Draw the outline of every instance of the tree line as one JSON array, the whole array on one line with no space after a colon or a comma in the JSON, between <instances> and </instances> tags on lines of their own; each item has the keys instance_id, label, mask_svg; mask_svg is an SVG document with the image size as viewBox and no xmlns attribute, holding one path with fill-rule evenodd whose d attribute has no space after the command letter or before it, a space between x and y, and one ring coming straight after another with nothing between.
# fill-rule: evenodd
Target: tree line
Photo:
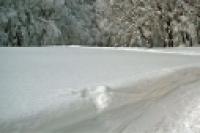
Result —
<instances>
[{"instance_id":1,"label":"tree line","mask_svg":"<svg viewBox=\"0 0 200 133\"><path fill-rule=\"evenodd\" d=\"M120 0L5 0L0 0L0 46L35 46L58 45L78 45L99 46L118 47L122 46L127 47L161 47L190 46L198 46L200 43L200 0Z\"/></svg>"}]
</instances>

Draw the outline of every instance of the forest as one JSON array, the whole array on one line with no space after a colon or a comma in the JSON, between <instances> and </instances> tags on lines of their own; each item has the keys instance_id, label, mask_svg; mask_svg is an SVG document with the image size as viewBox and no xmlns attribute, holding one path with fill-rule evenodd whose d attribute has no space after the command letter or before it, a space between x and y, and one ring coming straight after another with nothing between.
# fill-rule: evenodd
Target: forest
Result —
<instances>
[{"instance_id":1,"label":"forest","mask_svg":"<svg viewBox=\"0 0 200 133\"><path fill-rule=\"evenodd\" d=\"M19 47L38 46L61 45L80 45L89 46L112 47L174 47L183 46L187 47L198 46L200 43L200 0L0 0L0 46L15 46Z\"/></svg>"}]
</instances>

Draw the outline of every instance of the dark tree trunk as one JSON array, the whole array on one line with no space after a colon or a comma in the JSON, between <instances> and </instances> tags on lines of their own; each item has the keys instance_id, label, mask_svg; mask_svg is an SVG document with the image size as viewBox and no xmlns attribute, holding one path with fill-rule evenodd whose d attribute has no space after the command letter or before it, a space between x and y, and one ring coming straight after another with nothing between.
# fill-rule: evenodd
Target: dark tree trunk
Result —
<instances>
[{"instance_id":1,"label":"dark tree trunk","mask_svg":"<svg viewBox=\"0 0 200 133\"><path fill-rule=\"evenodd\" d=\"M172 22L171 18L168 17L166 24L167 22L167 29L166 30L168 39L166 40L168 40L167 45L169 47L174 47L173 36L173 30L171 24L171 20Z\"/></svg>"}]
</instances>

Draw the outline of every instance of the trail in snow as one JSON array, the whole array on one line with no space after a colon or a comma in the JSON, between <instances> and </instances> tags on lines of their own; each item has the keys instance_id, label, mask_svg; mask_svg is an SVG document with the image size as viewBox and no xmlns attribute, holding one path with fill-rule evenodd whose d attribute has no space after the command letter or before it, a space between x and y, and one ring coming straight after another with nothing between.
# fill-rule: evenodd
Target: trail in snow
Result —
<instances>
[{"instance_id":1,"label":"trail in snow","mask_svg":"<svg viewBox=\"0 0 200 133\"><path fill-rule=\"evenodd\" d=\"M33 48L17 49L19 48L8 49L4 48L0 50L1 67L0 74L0 132L7 133L104 133L138 133L199 133L200 129L199 113L200 97L200 71L199 58L198 54L190 54L191 49L183 49L189 53L182 54L167 50L160 51L156 53L148 50L130 52L122 50L108 50L93 48Z\"/></svg>"},{"instance_id":2,"label":"trail in snow","mask_svg":"<svg viewBox=\"0 0 200 133\"><path fill-rule=\"evenodd\" d=\"M200 78L200 68L190 68L178 70L172 73L158 77L154 79L147 79L138 83L137 85L130 86L130 88L125 88L113 91L112 102L109 107L106 111L96 116L90 117L72 125L55 128L54 132L65 133L63 132L78 133L99 133L103 131L109 133L132 133L134 130L134 133L172 133L170 132L179 133L197 133L200 131L199 124L199 112Z\"/></svg>"},{"instance_id":3,"label":"trail in snow","mask_svg":"<svg viewBox=\"0 0 200 133\"><path fill-rule=\"evenodd\" d=\"M200 68L196 67L192 67L188 68L184 68L175 70L167 74L162 74L157 77L144 79L135 84L125 88L120 88L112 90L105 86L100 86L95 89L82 91L81 94L83 96L82 103L80 100L80 110L76 110L70 114L63 113L57 114L59 111L52 112L46 116L42 115L40 118L26 119L8 124L7 127L1 127L1 131L11 133L17 131L21 133L26 133L27 131L30 133L64 133L68 132L73 133L100 133L103 131L107 133L132 133L133 131L136 133L172 133L170 132L179 133L198 133L200 130L199 126L200 122L198 118L200 117L199 111L200 79Z\"/></svg>"}]
</instances>

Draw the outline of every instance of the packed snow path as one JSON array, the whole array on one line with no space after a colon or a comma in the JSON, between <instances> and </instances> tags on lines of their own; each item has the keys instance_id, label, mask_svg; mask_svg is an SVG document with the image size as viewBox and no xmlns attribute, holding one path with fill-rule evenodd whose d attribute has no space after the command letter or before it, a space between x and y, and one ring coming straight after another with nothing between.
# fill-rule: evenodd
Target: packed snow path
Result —
<instances>
[{"instance_id":1,"label":"packed snow path","mask_svg":"<svg viewBox=\"0 0 200 133\"><path fill-rule=\"evenodd\" d=\"M196 48L158 49L152 49L102 48L62 47L48 47L44 48L0 48L0 132L7 133L103 133L169 133L199 133L200 131L200 97L200 67L199 63L200 57L200 49Z\"/></svg>"}]
</instances>

